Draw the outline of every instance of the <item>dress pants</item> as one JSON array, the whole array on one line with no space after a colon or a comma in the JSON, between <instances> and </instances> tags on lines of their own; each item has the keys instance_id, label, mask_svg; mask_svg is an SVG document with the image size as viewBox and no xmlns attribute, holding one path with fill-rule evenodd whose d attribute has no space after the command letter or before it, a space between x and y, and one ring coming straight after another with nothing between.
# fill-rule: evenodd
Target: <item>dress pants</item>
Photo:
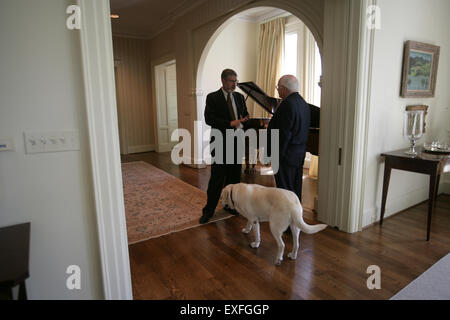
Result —
<instances>
[{"instance_id":1,"label":"dress pants","mask_svg":"<svg viewBox=\"0 0 450 320\"><path fill-rule=\"evenodd\" d=\"M284 164L280 164L279 170L275 175L275 179L277 188L280 188L292 191L296 194L302 203L302 184L303 168L303 164L297 167L295 166L291 166Z\"/></svg>"},{"instance_id":2,"label":"dress pants","mask_svg":"<svg viewBox=\"0 0 450 320\"><path fill-rule=\"evenodd\" d=\"M212 216L220 199L221 192L224 186L231 184L236 184L240 182L241 178L241 172L242 164L219 164L213 163L211 166L211 174L208 186L207 195L207 203L203 210L203 214Z\"/></svg>"}]
</instances>

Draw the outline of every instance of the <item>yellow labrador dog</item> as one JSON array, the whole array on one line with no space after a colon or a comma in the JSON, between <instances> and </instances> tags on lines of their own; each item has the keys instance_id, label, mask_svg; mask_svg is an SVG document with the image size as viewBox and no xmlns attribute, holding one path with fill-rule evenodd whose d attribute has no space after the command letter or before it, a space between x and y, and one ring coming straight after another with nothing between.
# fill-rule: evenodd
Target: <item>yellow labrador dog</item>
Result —
<instances>
[{"instance_id":1,"label":"yellow labrador dog","mask_svg":"<svg viewBox=\"0 0 450 320\"><path fill-rule=\"evenodd\" d=\"M279 266L283 259L284 250L285 246L282 237L283 232L290 226L293 239L293 249L287 256L295 261L299 247L299 238L300 230L308 234L316 233L325 229L328 226L324 224L312 225L306 224L303 219L303 208L296 194L290 191L278 188L273 188L265 187L260 185L239 183L240 184L229 185L224 188L221 195L221 201L223 206L228 205L231 209L235 209L248 220L247 225L241 232L249 233L253 225L255 241L250 244L252 248L258 248L261 243L259 222L264 222L269 221L271 231L278 245L278 251L275 263Z\"/></svg>"}]
</instances>

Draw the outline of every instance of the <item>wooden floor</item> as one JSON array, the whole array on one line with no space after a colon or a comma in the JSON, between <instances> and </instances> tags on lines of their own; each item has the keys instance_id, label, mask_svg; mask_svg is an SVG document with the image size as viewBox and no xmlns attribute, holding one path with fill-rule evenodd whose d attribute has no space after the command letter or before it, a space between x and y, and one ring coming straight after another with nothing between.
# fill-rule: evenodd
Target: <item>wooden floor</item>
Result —
<instances>
[{"instance_id":1,"label":"wooden floor","mask_svg":"<svg viewBox=\"0 0 450 320\"><path fill-rule=\"evenodd\" d=\"M426 242L427 203L423 203L385 220L382 229L377 224L357 234L348 234L329 228L315 235L301 234L299 255L295 262L286 258L280 267L273 264L276 252L276 244L266 223L261 224L261 247L255 250L249 246L251 235L245 235L240 232L245 223L245 218L235 217L132 245L129 248L134 299L351 299L388 299L416 278L450 251L450 195L441 195L438 199L432 223L431 241ZM209 169L198 170L171 164L169 154L147 153L123 157L122 161L146 161L205 191L209 177ZM381 268L381 290L369 290L365 284L369 276L366 271L372 264ZM285 254L293 247L290 234L284 234L284 240L286 245ZM264 182L269 184L272 177L264 177ZM258 177L252 177L260 182Z\"/></svg>"},{"instance_id":2,"label":"wooden floor","mask_svg":"<svg viewBox=\"0 0 450 320\"><path fill-rule=\"evenodd\" d=\"M178 166L173 164L170 157L170 153L161 153L149 152L147 153L134 154L122 156L122 162L141 161L145 161L188 183L205 192L206 193L210 175L210 167L203 169L196 169L185 166ZM318 192L317 180L307 177L309 171L305 170L303 183L302 194L303 206L305 210L304 217L310 223L316 221L316 216L313 212L314 206L314 199ZM275 181L273 176L261 175L257 173L252 174L242 174L242 182L249 183L253 183L271 187L275 187Z\"/></svg>"}]
</instances>

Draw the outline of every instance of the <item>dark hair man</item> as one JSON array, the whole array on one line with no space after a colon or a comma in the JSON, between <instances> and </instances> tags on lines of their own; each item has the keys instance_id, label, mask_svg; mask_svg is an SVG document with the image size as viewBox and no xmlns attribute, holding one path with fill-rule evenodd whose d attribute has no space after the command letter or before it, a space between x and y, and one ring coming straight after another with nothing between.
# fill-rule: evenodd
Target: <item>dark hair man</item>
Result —
<instances>
[{"instance_id":1,"label":"dark hair man","mask_svg":"<svg viewBox=\"0 0 450 320\"><path fill-rule=\"evenodd\" d=\"M230 164L225 161L226 157L225 138L227 129L238 129L243 128L243 122L247 121L249 116L243 95L235 91L238 82L236 72L230 69L224 69L221 75L222 86L218 91L208 94L206 101L206 105L204 114L206 123L213 129L217 129L222 133L224 145L223 160L222 164L214 162L214 150L212 153L213 161L211 167L211 174L208 186L207 195L207 203L203 210L199 223L202 224L207 223L213 215L219 200L222 189L225 185L239 183L241 178L241 163L238 163L235 155L234 163ZM228 208L229 213L237 215L238 213Z\"/></svg>"}]
</instances>

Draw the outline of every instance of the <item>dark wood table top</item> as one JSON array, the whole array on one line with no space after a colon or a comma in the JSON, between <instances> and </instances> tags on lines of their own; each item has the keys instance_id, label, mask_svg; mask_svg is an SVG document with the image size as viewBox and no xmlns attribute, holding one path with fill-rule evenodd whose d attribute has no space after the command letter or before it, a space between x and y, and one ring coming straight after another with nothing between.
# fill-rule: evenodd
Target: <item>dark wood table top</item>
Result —
<instances>
[{"instance_id":1,"label":"dark wood table top","mask_svg":"<svg viewBox=\"0 0 450 320\"><path fill-rule=\"evenodd\" d=\"M386 157L386 156L399 158L414 159L439 162L444 161L450 161L450 152L449 154L445 153L432 153L425 151L423 147L416 147L417 155L409 155L404 152L410 149L403 149L390 152L386 152L381 154L381 156Z\"/></svg>"},{"instance_id":2,"label":"dark wood table top","mask_svg":"<svg viewBox=\"0 0 450 320\"><path fill-rule=\"evenodd\" d=\"M0 286L14 286L20 283L29 276L29 250L30 228L30 223L26 223L0 228Z\"/></svg>"}]
</instances>

